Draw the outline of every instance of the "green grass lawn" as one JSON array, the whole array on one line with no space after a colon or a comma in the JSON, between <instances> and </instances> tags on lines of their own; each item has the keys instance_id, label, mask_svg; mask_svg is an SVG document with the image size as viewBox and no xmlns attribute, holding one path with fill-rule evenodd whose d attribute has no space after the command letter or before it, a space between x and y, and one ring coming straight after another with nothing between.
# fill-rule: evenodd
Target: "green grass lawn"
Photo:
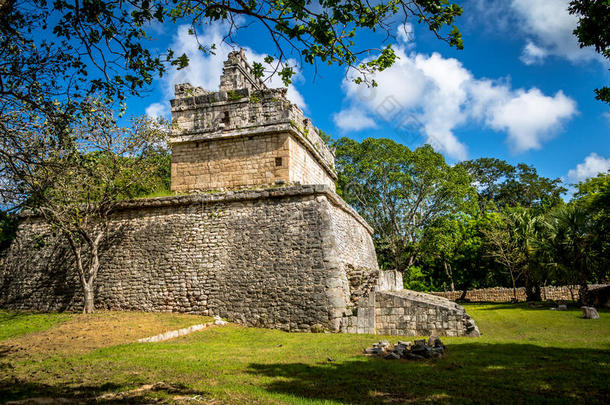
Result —
<instances>
[{"instance_id":1,"label":"green grass lawn","mask_svg":"<svg viewBox=\"0 0 610 405\"><path fill-rule=\"evenodd\" d=\"M72 327L74 350L45 350L44 345L28 351L28 341L42 341L61 325L63 315L45 315L51 319L59 317L57 325L45 324L49 329L7 339L23 330L24 319L11 320L10 315L2 313L3 336L0 340L0 402L36 397L116 403L247 403L451 403L610 403L610 311L600 311L601 320L584 320L577 308L563 312L551 311L547 308L531 309L524 305L471 305L466 308L484 335L480 338L442 338L449 350L444 358L422 362L392 361L362 356L362 349L383 337L367 335L285 333L278 331L234 326L216 327L162 343L144 344L122 344L86 351L78 350L79 320L86 324L87 317L72 314ZM182 315L181 323L188 323L188 316ZM128 321L123 328L134 327ZM393 342L399 337L386 337Z\"/></svg>"},{"instance_id":2,"label":"green grass lawn","mask_svg":"<svg viewBox=\"0 0 610 405\"><path fill-rule=\"evenodd\" d=\"M11 338L34 332L45 330L57 324L65 321L71 318L74 315L65 313L59 314L39 314L17 313L11 313L4 311L0 311L0 341Z\"/></svg>"}]
</instances>

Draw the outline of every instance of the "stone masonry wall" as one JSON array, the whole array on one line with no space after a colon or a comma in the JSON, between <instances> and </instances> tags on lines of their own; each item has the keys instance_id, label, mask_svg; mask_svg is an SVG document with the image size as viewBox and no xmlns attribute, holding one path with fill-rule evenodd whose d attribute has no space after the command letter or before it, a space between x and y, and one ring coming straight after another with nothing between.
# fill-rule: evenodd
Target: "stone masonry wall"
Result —
<instances>
[{"instance_id":1,"label":"stone masonry wall","mask_svg":"<svg viewBox=\"0 0 610 405\"><path fill-rule=\"evenodd\" d=\"M290 183L309 184L324 184L334 189L335 185L333 178L329 177L325 170L301 142L297 141L294 137L290 137L289 142L289 179Z\"/></svg>"},{"instance_id":2,"label":"stone masonry wall","mask_svg":"<svg viewBox=\"0 0 610 405\"><path fill-rule=\"evenodd\" d=\"M466 313L463 307L446 299L408 290L400 291L380 291L375 294L375 328L378 334L393 335L427 336L431 335L448 336L478 336L479 332L474 323Z\"/></svg>"},{"instance_id":3,"label":"stone masonry wall","mask_svg":"<svg viewBox=\"0 0 610 405\"><path fill-rule=\"evenodd\" d=\"M238 88L261 89L266 87L263 81L259 78L255 77L253 70L245 58L244 50L230 52L228 59L224 62L223 73L220 82L220 90L228 90Z\"/></svg>"},{"instance_id":4,"label":"stone masonry wall","mask_svg":"<svg viewBox=\"0 0 610 405\"><path fill-rule=\"evenodd\" d=\"M271 185L280 180L289 182L288 158L289 154L289 134L278 134L260 135L253 137L246 137L222 139L212 142L192 142L176 144L172 149L171 175L172 179L172 190L180 192L196 189L214 189L244 187L259 185Z\"/></svg>"},{"instance_id":5,"label":"stone masonry wall","mask_svg":"<svg viewBox=\"0 0 610 405\"><path fill-rule=\"evenodd\" d=\"M513 298L513 288L493 287L495 288L478 289L468 290L465 299L474 302L510 302ZM543 300L564 301L579 300L579 286L548 286L541 288L541 295ZM447 298L454 301L462 296L462 291L456 291L452 292L432 292L431 294L438 296ZM517 301L524 302L526 301L525 287L521 287L517 289ZM591 289L604 286L602 285L590 285L589 288Z\"/></svg>"},{"instance_id":6,"label":"stone masonry wall","mask_svg":"<svg viewBox=\"0 0 610 405\"><path fill-rule=\"evenodd\" d=\"M301 109L287 99L287 89L268 89L260 79L255 77L252 69L246 60L244 52L231 52L224 64L219 91L211 91L185 83L175 85L175 99L171 100L172 126L169 143L173 150L172 171L172 189L178 191L194 191L226 189L273 185L278 180L288 184L324 184L332 188L337 177L334 168L334 152L323 140L318 129L303 114ZM250 150L234 146L246 141L255 141L255 137L270 137L282 139L281 146L268 144L268 139L263 139L258 143L253 143L254 149ZM277 170L269 169L269 152L276 155L272 159ZM218 168L218 159L229 168L226 174ZM234 149L236 155L226 154L227 145L229 150ZM283 152L287 153L276 154L278 147ZM288 145L284 145L285 138L289 139ZM206 152L211 152L209 159Z\"/></svg>"},{"instance_id":7,"label":"stone masonry wall","mask_svg":"<svg viewBox=\"0 0 610 405\"><path fill-rule=\"evenodd\" d=\"M351 295L344 271L349 265L377 273L374 249L364 222L327 186L303 186L277 189L206 194L135 201L126 204L115 214L113 243L104 248L96 290L96 307L101 308L127 310L170 311L218 315L243 324L297 331L324 330L338 331L351 303L345 299ZM79 310L82 304L72 256L65 244L49 233L48 227L37 218L28 216L20 226L17 238L0 259L0 307L35 310ZM338 246L347 246L355 253L338 253Z\"/></svg>"},{"instance_id":8,"label":"stone masonry wall","mask_svg":"<svg viewBox=\"0 0 610 405\"><path fill-rule=\"evenodd\" d=\"M174 129L169 140L172 150L172 191L226 189L256 185L262 186L275 184L268 171L269 160L274 166L276 157L282 159L282 169L290 169L276 179L289 183L312 184L325 184L333 188L336 177L334 170L334 155L324 142L309 119L305 118L299 108L285 99L285 89L267 89L253 93L246 89L211 93L185 84L176 86L176 99L172 101L172 121ZM242 173L229 173L227 177L218 177L216 165L208 166L206 152L212 150L212 161L219 159L232 170L245 166L249 169ZM290 144L281 143L281 151L270 159L268 155L279 146L268 144L270 139L290 139ZM253 144L254 149L250 150L234 146ZM225 153L226 148L233 148L235 155ZM213 184L205 183L206 178L213 178ZM213 148L218 149L221 154L218 158ZM261 144L265 153L261 153Z\"/></svg>"}]
</instances>

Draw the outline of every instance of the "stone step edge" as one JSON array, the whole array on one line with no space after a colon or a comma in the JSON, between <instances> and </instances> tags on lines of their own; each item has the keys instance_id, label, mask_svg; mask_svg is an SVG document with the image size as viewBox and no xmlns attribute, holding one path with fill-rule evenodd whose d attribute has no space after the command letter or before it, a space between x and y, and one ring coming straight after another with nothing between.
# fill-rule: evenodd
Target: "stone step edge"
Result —
<instances>
[{"instance_id":1,"label":"stone step edge","mask_svg":"<svg viewBox=\"0 0 610 405\"><path fill-rule=\"evenodd\" d=\"M191 333L205 329L215 324L216 323L212 321L207 323L193 325L189 327L171 331L145 338L138 339L137 343L146 343L159 342L169 340L178 337L187 335Z\"/></svg>"}]
</instances>

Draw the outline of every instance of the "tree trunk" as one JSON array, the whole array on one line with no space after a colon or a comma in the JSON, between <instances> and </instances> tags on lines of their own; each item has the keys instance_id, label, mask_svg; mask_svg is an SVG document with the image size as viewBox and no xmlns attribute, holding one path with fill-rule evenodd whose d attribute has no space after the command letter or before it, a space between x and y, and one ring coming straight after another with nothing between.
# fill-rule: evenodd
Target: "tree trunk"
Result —
<instances>
[{"instance_id":1,"label":"tree trunk","mask_svg":"<svg viewBox=\"0 0 610 405\"><path fill-rule=\"evenodd\" d=\"M579 289L579 304L582 305L588 305L587 294L588 296L588 285L586 281L585 282L581 282Z\"/></svg>"},{"instance_id":2,"label":"tree trunk","mask_svg":"<svg viewBox=\"0 0 610 405\"><path fill-rule=\"evenodd\" d=\"M513 301L516 302L517 302L516 287L516 281L513 273L511 270L510 274L512 283L513 291Z\"/></svg>"},{"instance_id":3,"label":"tree trunk","mask_svg":"<svg viewBox=\"0 0 610 405\"><path fill-rule=\"evenodd\" d=\"M84 299L83 313L88 314L92 313L95 311L94 302L94 291L93 287L90 283L89 285L83 285Z\"/></svg>"},{"instance_id":4,"label":"tree trunk","mask_svg":"<svg viewBox=\"0 0 610 405\"><path fill-rule=\"evenodd\" d=\"M466 298L468 290L469 285L467 284L466 284L463 289L461 295L458 299L460 301L464 301Z\"/></svg>"},{"instance_id":5,"label":"tree trunk","mask_svg":"<svg viewBox=\"0 0 610 405\"><path fill-rule=\"evenodd\" d=\"M525 283L526 301L541 301L540 288L539 284L532 280L528 273L525 278Z\"/></svg>"},{"instance_id":6,"label":"tree trunk","mask_svg":"<svg viewBox=\"0 0 610 405\"><path fill-rule=\"evenodd\" d=\"M573 287L574 286L570 285L569 284L568 289L570 293L572 303L573 302L577 301L575 300Z\"/></svg>"},{"instance_id":7,"label":"tree trunk","mask_svg":"<svg viewBox=\"0 0 610 405\"><path fill-rule=\"evenodd\" d=\"M445 261L443 261L445 272L448 277L449 278L451 291L454 292L455 290L454 282L453 279L452 274L451 265L449 264Z\"/></svg>"}]
</instances>

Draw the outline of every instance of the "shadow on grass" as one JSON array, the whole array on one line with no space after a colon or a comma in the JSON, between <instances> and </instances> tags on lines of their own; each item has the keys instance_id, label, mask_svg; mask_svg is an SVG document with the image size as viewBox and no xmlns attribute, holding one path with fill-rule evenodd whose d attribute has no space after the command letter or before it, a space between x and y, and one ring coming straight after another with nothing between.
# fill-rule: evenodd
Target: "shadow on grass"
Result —
<instances>
[{"instance_id":1,"label":"shadow on grass","mask_svg":"<svg viewBox=\"0 0 610 405\"><path fill-rule=\"evenodd\" d=\"M207 397L207 393L193 390L183 385L171 385L160 383L146 385L133 389L128 389L124 386L112 383L106 383L98 385L87 385L69 386L65 384L57 385L42 384L19 380L0 380L0 403L23 404L57 403L68 404L83 404L87 403L106 404L140 404L163 403L173 403L177 400L184 400Z\"/></svg>"},{"instance_id":2,"label":"shadow on grass","mask_svg":"<svg viewBox=\"0 0 610 405\"><path fill-rule=\"evenodd\" d=\"M31 312L25 312L9 311L11 312L0 311L0 322L6 322L23 319L32 314Z\"/></svg>"},{"instance_id":3,"label":"shadow on grass","mask_svg":"<svg viewBox=\"0 0 610 405\"><path fill-rule=\"evenodd\" d=\"M362 357L362 359L335 363L320 363L315 365L298 363L284 364L249 364L249 372L255 375L274 378L264 388L269 392L285 394L304 398L362 404L415 402L474 403L571 402L608 403L610 396L608 389L610 352L606 350L545 348L529 344L497 344L468 343L451 345L443 359L419 362Z\"/></svg>"},{"instance_id":4,"label":"shadow on grass","mask_svg":"<svg viewBox=\"0 0 610 405\"><path fill-rule=\"evenodd\" d=\"M525 303L472 303L468 304L471 309L475 309L479 311L491 311L507 309L534 311L551 311L551 308L556 308L557 304L546 302L531 304ZM567 303L567 311L581 311L581 305L574 303ZM609 308L596 308L599 313L610 313Z\"/></svg>"}]
</instances>

